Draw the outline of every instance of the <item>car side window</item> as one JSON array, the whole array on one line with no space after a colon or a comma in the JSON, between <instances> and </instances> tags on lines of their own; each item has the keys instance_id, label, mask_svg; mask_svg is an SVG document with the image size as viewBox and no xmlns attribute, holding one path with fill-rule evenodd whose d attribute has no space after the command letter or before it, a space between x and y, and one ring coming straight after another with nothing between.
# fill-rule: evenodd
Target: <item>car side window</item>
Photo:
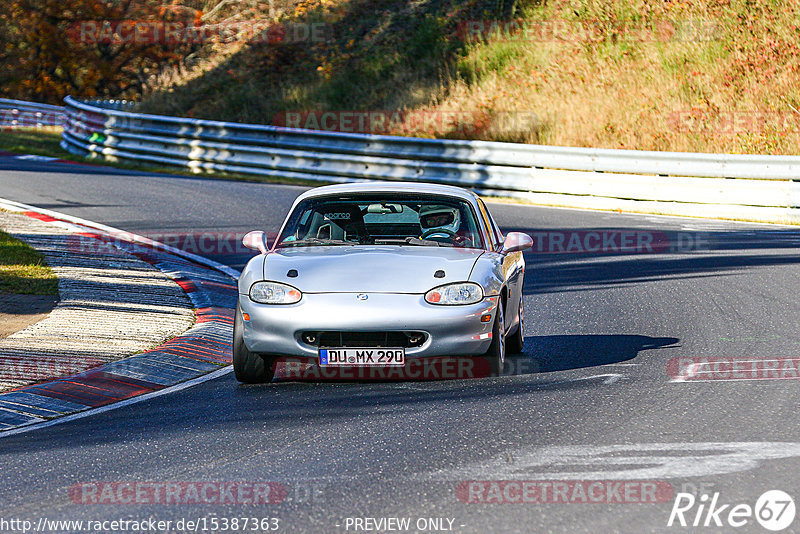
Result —
<instances>
[{"instance_id":1,"label":"car side window","mask_svg":"<svg viewBox=\"0 0 800 534\"><path fill-rule=\"evenodd\" d=\"M493 217L492 218L491 213L489 216L491 224L495 234L498 245L499 244L504 242L504 237L497 224Z\"/></svg>"},{"instance_id":2,"label":"car side window","mask_svg":"<svg viewBox=\"0 0 800 534\"><path fill-rule=\"evenodd\" d=\"M487 235L489 236L490 242L490 247L493 251L499 243L495 230L491 222L489 217L488 212L484 203L481 199L478 199L478 203L480 214L480 218L482 222Z\"/></svg>"}]
</instances>

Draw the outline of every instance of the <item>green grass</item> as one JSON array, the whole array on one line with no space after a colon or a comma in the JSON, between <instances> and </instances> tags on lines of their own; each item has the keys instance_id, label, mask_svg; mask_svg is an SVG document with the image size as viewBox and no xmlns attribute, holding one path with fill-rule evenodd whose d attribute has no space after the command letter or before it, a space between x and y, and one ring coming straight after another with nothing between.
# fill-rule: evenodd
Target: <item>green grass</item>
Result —
<instances>
[{"instance_id":1,"label":"green grass","mask_svg":"<svg viewBox=\"0 0 800 534\"><path fill-rule=\"evenodd\" d=\"M0 150L17 153L31 154L61 158L68 154L59 146L61 135L60 131L32 130L21 130L5 131L0 131Z\"/></svg>"},{"instance_id":2,"label":"green grass","mask_svg":"<svg viewBox=\"0 0 800 534\"><path fill-rule=\"evenodd\" d=\"M49 295L58 295L58 281L54 274L41 254L25 243L12 237L5 232L0 231L0 291L18 294Z\"/></svg>"}]
</instances>

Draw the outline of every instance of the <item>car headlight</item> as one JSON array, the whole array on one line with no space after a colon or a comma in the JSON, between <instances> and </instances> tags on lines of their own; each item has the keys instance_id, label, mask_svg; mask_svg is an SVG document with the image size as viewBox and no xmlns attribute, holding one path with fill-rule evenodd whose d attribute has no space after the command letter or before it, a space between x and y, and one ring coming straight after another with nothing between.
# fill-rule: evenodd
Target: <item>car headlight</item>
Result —
<instances>
[{"instance_id":1,"label":"car headlight","mask_svg":"<svg viewBox=\"0 0 800 534\"><path fill-rule=\"evenodd\" d=\"M281 283L264 281L255 283L251 286L249 294L251 300L258 303L267 304L293 304L299 302L302 297L302 293L297 289L291 286Z\"/></svg>"},{"instance_id":2,"label":"car headlight","mask_svg":"<svg viewBox=\"0 0 800 534\"><path fill-rule=\"evenodd\" d=\"M431 290L425 294L425 301L431 304L442 305L464 305L473 304L479 302L483 299L483 290L481 286L472 282L450 284L438 287Z\"/></svg>"}]
</instances>

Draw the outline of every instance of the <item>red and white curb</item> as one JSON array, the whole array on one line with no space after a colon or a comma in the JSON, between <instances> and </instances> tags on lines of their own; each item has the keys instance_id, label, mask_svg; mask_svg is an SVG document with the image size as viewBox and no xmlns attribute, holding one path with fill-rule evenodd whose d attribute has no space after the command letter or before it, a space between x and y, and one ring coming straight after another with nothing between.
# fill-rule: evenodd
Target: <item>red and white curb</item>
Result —
<instances>
[{"instance_id":1,"label":"red and white curb","mask_svg":"<svg viewBox=\"0 0 800 534\"><path fill-rule=\"evenodd\" d=\"M178 283L191 300L196 311L196 324L183 334L149 351L105 364L75 375L23 387L0 394L0 437L13 435L104 412L184 389L230 373L232 325L237 296L236 281L240 273L234 269L210 260L125 231L79 218L0 198L0 208L26 215L99 240L112 240L115 245L156 267Z\"/></svg>"}]
</instances>

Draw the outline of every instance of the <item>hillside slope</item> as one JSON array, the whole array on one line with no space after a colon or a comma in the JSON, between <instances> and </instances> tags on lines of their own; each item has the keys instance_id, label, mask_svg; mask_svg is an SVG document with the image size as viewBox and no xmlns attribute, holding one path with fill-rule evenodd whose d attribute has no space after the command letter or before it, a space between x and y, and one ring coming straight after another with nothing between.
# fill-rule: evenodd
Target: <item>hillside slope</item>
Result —
<instances>
[{"instance_id":1,"label":"hillside slope","mask_svg":"<svg viewBox=\"0 0 800 534\"><path fill-rule=\"evenodd\" d=\"M207 118L395 134L653 150L798 154L800 133L800 15L790 4L775 0L701 0L694 2L651 0L414 0L309 0L280 18L279 38L247 44L212 69L147 96L143 109L153 112Z\"/></svg>"}]
</instances>

